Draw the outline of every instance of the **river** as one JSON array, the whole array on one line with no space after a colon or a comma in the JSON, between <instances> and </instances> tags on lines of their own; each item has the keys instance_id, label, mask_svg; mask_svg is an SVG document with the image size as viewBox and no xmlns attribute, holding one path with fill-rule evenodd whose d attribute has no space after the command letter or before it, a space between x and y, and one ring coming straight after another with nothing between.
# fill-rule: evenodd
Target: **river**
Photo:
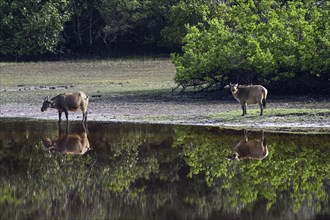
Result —
<instances>
[{"instance_id":1,"label":"river","mask_svg":"<svg viewBox=\"0 0 330 220\"><path fill-rule=\"evenodd\" d=\"M231 159L233 147L245 140L243 130L233 130L216 127L200 126L93 122L89 122L87 131L79 122L72 122L68 130L57 125L56 121L0 118L0 151L0 219L228 219L326 219L330 217L330 134L294 134L278 132L264 132L264 139L260 130L247 131L247 135L251 143L263 143L264 156L260 158L235 160Z\"/></svg>"}]
</instances>

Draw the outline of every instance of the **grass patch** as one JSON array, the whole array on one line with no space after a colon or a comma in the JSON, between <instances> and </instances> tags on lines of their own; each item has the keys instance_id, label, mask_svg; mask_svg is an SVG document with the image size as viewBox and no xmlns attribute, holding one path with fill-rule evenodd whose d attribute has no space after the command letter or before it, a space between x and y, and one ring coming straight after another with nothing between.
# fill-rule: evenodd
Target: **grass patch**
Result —
<instances>
[{"instance_id":1,"label":"grass patch","mask_svg":"<svg viewBox=\"0 0 330 220\"><path fill-rule=\"evenodd\" d=\"M10 87L14 87L18 85L31 86L40 86L73 84L83 86L97 86L109 85L109 83L129 83L131 84L130 88L135 87L144 88L143 85L147 83L152 83L154 88L163 85L161 84L169 83L173 84L173 79L175 72L174 66L169 59L140 59L124 60L120 59L114 60L95 60L91 61L87 60L77 61L38 62L22 63L0 63L2 68L1 79L1 85L3 88Z\"/></svg>"},{"instance_id":2,"label":"grass patch","mask_svg":"<svg viewBox=\"0 0 330 220\"><path fill-rule=\"evenodd\" d=\"M276 108L272 109L268 108L264 110L264 115L259 117L260 111L259 109L252 109L248 110L248 115L244 116L241 116L242 113L241 110L235 110L208 115L211 120L232 123L253 123L257 122L264 123L289 123L309 122L311 123L320 121L318 120L326 121L330 121L330 110L326 109L303 109L293 108L289 109L283 108Z\"/></svg>"},{"instance_id":3,"label":"grass patch","mask_svg":"<svg viewBox=\"0 0 330 220\"><path fill-rule=\"evenodd\" d=\"M265 114L266 116L277 117L293 117L312 116L310 117L317 116L322 116L329 117L330 115L330 110L326 109L299 109L295 108L289 109L280 108L278 109L267 109L267 111Z\"/></svg>"},{"instance_id":4,"label":"grass patch","mask_svg":"<svg viewBox=\"0 0 330 220\"><path fill-rule=\"evenodd\" d=\"M162 58L157 59L149 58L143 58L139 59L123 59L101 60L88 60L66 61L15 63L0 63L1 71L0 89L1 93L0 102L13 102L23 100L30 102L37 100L41 100L48 95L55 95L62 92L79 91L84 91L89 95L102 95L106 96L127 93L143 93L164 90L171 91L171 88L175 85L173 80L175 73L175 68L170 59Z\"/></svg>"}]
</instances>

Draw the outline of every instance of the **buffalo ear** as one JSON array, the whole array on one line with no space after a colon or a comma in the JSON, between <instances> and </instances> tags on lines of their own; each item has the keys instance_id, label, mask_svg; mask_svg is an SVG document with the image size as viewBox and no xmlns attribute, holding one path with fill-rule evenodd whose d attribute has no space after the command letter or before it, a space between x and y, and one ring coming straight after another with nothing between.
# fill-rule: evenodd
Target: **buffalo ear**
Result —
<instances>
[{"instance_id":1,"label":"buffalo ear","mask_svg":"<svg viewBox=\"0 0 330 220\"><path fill-rule=\"evenodd\" d=\"M47 97L45 97L44 101L48 101L49 97L48 95Z\"/></svg>"},{"instance_id":2,"label":"buffalo ear","mask_svg":"<svg viewBox=\"0 0 330 220\"><path fill-rule=\"evenodd\" d=\"M231 86L227 85L223 88L226 89L231 88L229 87Z\"/></svg>"}]
</instances>

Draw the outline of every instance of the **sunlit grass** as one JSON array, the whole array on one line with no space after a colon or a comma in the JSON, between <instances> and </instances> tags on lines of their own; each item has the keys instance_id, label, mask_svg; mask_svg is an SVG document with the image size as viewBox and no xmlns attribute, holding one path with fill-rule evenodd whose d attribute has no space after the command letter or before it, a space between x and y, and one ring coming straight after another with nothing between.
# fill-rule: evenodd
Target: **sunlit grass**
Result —
<instances>
[{"instance_id":1,"label":"sunlit grass","mask_svg":"<svg viewBox=\"0 0 330 220\"><path fill-rule=\"evenodd\" d=\"M12 63L0 63L1 71L0 89L2 92L1 97L1 101L6 101L14 98L31 101L31 93L39 98L51 93L56 93L73 91L78 90L85 91L88 95L99 94L112 94L126 92L130 92L166 90L170 91L174 85L175 68L170 59L160 58L155 59L151 58L138 58L134 59L93 60L62 61L46 62Z\"/></svg>"},{"instance_id":2,"label":"sunlit grass","mask_svg":"<svg viewBox=\"0 0 330 220\"><path fill-rule=\"evenodd\" d=\"M250 122L277 123L275 122L282 123L288 123L290 122L295 123L304 122L308 121L308 122L312 123L319 120L323 120L327 118L330 120L330 109L303 109L293 108L289 109L283 108L266 108L264 112L263 116L260 116L260 109L249 109L247 116L241 116L242 112L241 110L235 110L213 114L209 114L209 118L215 120L225 122L237 123Z\"/></svg>"}]
</instances>

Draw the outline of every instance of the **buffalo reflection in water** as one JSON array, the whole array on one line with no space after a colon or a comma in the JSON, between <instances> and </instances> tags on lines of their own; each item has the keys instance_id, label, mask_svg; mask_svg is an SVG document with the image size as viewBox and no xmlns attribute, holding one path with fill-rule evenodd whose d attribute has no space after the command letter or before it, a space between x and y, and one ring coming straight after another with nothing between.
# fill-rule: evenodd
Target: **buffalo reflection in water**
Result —
<instances>
[{"instance_id":1,"label":"buffalo reflection in water","mask_svg":"<svg viewBox=\"0 0 330 220\"><path fill-rule=\"evenodd\" d=\"M227 159L234 160L252 159L261 160L267 157L269 152L268 153L268 149L266 145L266 141L263 130L262 132L261 130L262 135L260 140L248 140L247 130L245 128L244 131L244 137L237 145L233 147L232 155L227 157Z\"/></svg>"},{"instance_id":2,"label":"buffalo reflection in water","mask_svg":"<svg viewBox=\"0 0 330 220\"><path fill-rule=\"evenodd\" d=\"M87 132L85 131L80 134L68 134L68 132L63 133L59 132L58 138L54 139L51 139L46 137L42 138L42 142L47 149L64 154L78 154L82 155L87 152L90 148L90 144L87 136Z\"/></svg>"}]
</instances>

